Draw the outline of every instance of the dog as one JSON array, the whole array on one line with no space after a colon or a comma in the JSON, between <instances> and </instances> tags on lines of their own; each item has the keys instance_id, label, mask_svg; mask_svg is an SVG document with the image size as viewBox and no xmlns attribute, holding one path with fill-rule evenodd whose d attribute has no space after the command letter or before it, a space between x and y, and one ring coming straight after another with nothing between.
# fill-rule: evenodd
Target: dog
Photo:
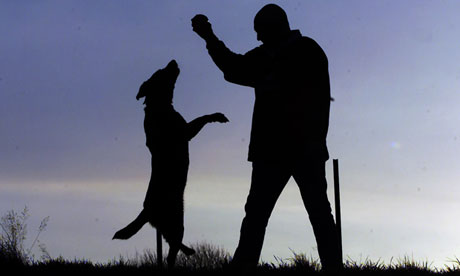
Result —
<instances>
[{"instance_id":1,"label":"dog","mask_svg":"<svg viewBox=\"0 0 460 276\"><path fill-rule=\"evenodd\" d=\"M183 199L189 164L189 142L207 123L216 122L224 123L229 121L221 112L199 117L188 123L184 119L173 107L173 94L176 81L180 72L178 65L175 60L171 60L165 68L157 70L151 77L140 86L136 99L144 98L145 110L144 128L146 135L146 144L152 156L151 160L152 170L149 184L142 210L136 219L127 226L115 233L113 239L128 239L138 232L147 222L160 231L169 245L169 250L167 258L168 267L173 267L179 250L186 255L191 255L196 252L182 243L184 232L184 203Z\"/></svg>"}]
</instances>

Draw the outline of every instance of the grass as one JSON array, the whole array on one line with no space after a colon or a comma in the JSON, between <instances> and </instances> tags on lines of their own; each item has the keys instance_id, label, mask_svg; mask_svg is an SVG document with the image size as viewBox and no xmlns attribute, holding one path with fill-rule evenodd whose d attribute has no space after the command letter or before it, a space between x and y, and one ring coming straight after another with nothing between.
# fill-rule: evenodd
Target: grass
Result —
<instances>
[{"instance_id":1,"label":"grass","mask_svg":"<svg viewBox=\"0 0 460 276\"><path fill-rule=\"evenodd\" d=\"M11 269L17 273L33 275L43 274L50 275L116 275L240 275L241 271L234 271L230 265L231 255L223 249L207 243L202 243L191 246L197 251L195 255L188 257L182 254L178 255L177 264L174 269L159 268L156 254L148 250L137 254L131 258L121 256L106 263L94 263L90 260L67 260L62 257L51 258L46 249L45 245L38 240L40 233L45 230L48 218L43 220L30 247L25 246L27 227L28 209L24 208L22 212L18 213L10 211L0 219L0 266L4 272ZM460 275L460 260L456 258L452 260L452 264L442 269L433 268L429 262L417 262L413 258L405 257L386 264L380 260L374 261L367 259L361 262L350 260L344 261L344 270L339 275ZM275 258L275 262L262 262L255 270L247 271L246 275L323 275L319 261L302 253L300 254L293 252L293 257L286 259ZM31 252L36 243L43 254L38 261Z\"/></svg>"},{"instance_id":2,"label":"grass","mask_svg":"<svg viewBox=\"0 0 460 276\"><path fill-rule=\"evenodd\" d=\"M14 262L0 263L3 268L10 267L19 272L32 275L41 274L51 275L55 274L70 275L176 275L240 275L232 270L229 265L231 258L230 254L218 247L206 243L193 246L197 253L193 256L189 257L179 254L176 268L172 270L158 268L156 255L151 251L145 251L141 254L137 254L133 257L128 259L121 256L106 263L94 263L89 260L66 260L62 257L25 263L21 262ZM432 268L428 262L419 262L406 257L386 264L380 261L366 260L360 263L348 260L344 264L344 271L339 275L460 275L460 261L456 258L451 266L441 269ZM262 263L254 270L248 275L323 275L320 270L320 263L316 260L303 254L293 253L293 257L284 260L278 259L271 263Z\"/></svg>"}]
</instances>

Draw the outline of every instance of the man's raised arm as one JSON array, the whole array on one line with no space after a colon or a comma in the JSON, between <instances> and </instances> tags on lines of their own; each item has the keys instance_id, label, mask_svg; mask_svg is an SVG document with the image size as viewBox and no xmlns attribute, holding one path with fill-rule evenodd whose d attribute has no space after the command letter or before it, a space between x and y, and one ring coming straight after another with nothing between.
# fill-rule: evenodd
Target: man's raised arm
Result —
<instances>
[{"instance_id":1,"label":"man's raised arm","mask_svg":"<svg viewBox=\"0 0 460 276\"><path fill-rule=\"evenodd\" d=\"M220 41L214 33L211 25L208 21L208 19L205 15L197 14L192 20L193 31L195 32L205 41L208 52L214 62L224 74L224 77L227 81L241 85L254 87L255 78L252 69L253 63L247 53L246 55L237 54L228 49L222 41Z\"/></svg>"}]
</instances>

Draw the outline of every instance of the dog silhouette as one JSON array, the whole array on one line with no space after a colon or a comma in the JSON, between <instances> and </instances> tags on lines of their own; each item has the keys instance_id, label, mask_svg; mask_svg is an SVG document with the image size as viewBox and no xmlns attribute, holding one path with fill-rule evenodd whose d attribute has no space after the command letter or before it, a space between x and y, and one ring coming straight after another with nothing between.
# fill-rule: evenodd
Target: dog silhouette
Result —
<instances>
[{"instance_id":1,"label":"dog silhouette","mask_svg":"<svg viewBox=\"0 0 460 276\"><path fill-rule=\"evenodd\" d=\"M160 231L169 245L167 261L169 267L173 267L179 250L188 255L195 254L194 250L186 246L182 242L184 231L184 203L183 199L189 164L189 152L188 143L207 123L216 122L224 123L229 121L221 112L202 116L188 123L184 119L174 108L172 103L175 84L180 71L176 60L171 60L166 67L157 71L146 81L140 87L136 99L145 98L145 112L144 127L146 135L146 144L152 156L151 161L152 170L149 184L142 210L136 219L127 226L115 233L113 239L128 239L138 232L147 222Z\"/></svg>"}]
</instances>

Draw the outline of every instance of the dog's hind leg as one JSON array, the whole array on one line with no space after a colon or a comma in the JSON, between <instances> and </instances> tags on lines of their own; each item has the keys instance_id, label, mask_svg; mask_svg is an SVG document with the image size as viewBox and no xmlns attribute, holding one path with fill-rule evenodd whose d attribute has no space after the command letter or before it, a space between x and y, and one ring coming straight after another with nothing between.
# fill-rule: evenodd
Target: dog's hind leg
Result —
<instances>
[{"instance_id":1,"label":"dog's hind leg","mask_svg":"<svg viewBox=\"0 0 460 276\"><path fill-rule=\"evenodd\" d=\"M195 250L186 246L187 245L182 244L180 245L180 249L185 255L189 256L195 254Z\"/></svg>"},{"instance_id":2,"label":"dog's hind leg","mask_svg":"<svg viewBox=\"0 0 460 276\"><path fill-rule=\"evenodd\" d=\"M171 268L173 268L175 264L176 258L180 248L180 244L176 243L172 244L170 244L170 246L167 258L168 267Z\"/></svg>"},{"instance_id":3,"label":"dog's hind leg","mask_svg":"<svg viewBox=\"0 0 460 276\"><path fill-rule=\"evenodd\" d=\"M172 243L174 244L170 244L170 246L167 259L168 267L170 268L174 267L179 250L181 250L185 255L189 256L195 254L195 250L192 249L188 247L181 243Z\"/></svg>"},{"instance_id":4,"label":"dog's hind leg","mask_svg":"<svg viewBox=\"0 0 460 276\"><path fill-rule=\"evenodd\" d=\"M145 224L148 222L148 218L147 213L144 208L141 212L136 219L129 224L129 225L122 229L116 232L112 239L120 239L124 240L128 239L138 232L143 226Z\"/></svg>"}]
</instances>

